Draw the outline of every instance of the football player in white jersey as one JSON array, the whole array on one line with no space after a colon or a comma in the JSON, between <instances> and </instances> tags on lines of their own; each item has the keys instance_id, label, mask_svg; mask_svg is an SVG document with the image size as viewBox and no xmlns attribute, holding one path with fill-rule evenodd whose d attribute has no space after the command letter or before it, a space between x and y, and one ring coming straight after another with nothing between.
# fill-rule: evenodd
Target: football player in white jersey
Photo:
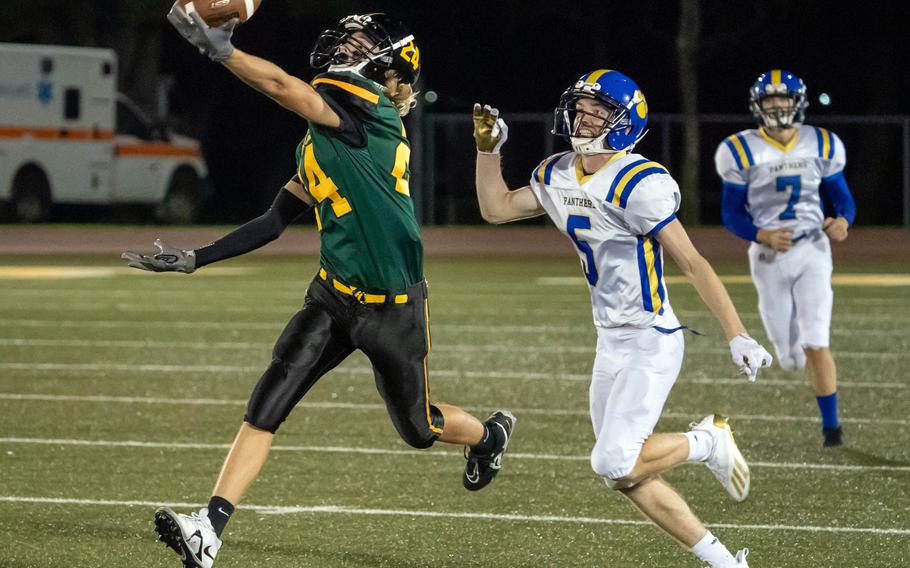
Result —
<instances>
[{"instance_id":1,"label":"football player in white jersey","mask_svg":"<svg viewBox=\"0 0 910 568\"><path fill-rule=\"evenodd\" d=\"M612 488L623 493L651 520L711 567L747 566L746 548L734 555L709 532L678 493L659 474L685 461L705 463L736 502L748 497L750 473L724 416L710 415L694 423L688 433L652 433L681 367L684 347L683 329L672 310L662 273L664 249L673 257L722 326L735 363L753 381L760 367L770 366L771 356L748 335L722 283L706 260L696 251L676 215L680 199L678 186L664 167L631 151L644 134L649 110L643 94L632 80L616 71L602 69L585 74L563 94L555 114L554 133L570 139L573 150L546 158L533 172L529 185L510 192L501 173L500 151L509 130L495 108L474 106L475 139L478 149L476 179L478 197L483 218L494 224L547 214L576 247L591 295L594 321L598 337L590 394L590 410L596 441L591 456L592 469Z\"/></svg>"},{"instance_id":2,"label":"football player in white jersey","mask_svg":"<svg viewBox=\"0 0 910 568\"><path fill-rule=\"evenodd\" d=\"M720 144L715 155L716 169L723 182L723 222L731 232L750 242L749 255L752 277L759 295L759 308L766 332L774 346L779 364L786 370L805 369L816 396L821 415L824 447L842 445L842 432L837 415L837 371L829 346L829 332L833 299L830 240L843 241L855 216L855 205L843 174L846 159L844 146L838 137L828 130L803 124L808 102L804 82L789 71L776 69L761 75L750 90L750 108L760 128L735 133ZM827 205L834 215L826 218L823 208Z\"/></svg>"}]
</instances>

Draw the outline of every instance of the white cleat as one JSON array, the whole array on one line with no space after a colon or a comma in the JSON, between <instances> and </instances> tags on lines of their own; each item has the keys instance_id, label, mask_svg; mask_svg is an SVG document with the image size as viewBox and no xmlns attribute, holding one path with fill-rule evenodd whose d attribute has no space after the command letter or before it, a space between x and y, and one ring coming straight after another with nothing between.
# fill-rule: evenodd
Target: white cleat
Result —
<instances>
[{"instance_id":1,"label":"white cleat","mask_svg":"<svg viewBox=\"0 0 910 568\"><path fill-rule=\"evenodd\" d=\"M215 532L208 517L206 508L190 515L178 514L165 506L157 510L155 514L155 528L160 540L180 556L185 568L211 568L222 543Z\"/></svg>"},{"instance_id":2,"label":"white cleat","mask_svg":"<svg viewBox=\"0 0 910 568\"><path fill-rule=\"evenodd\" d=\"M748 563L746 559L749 553L749 549L740 549L735 556L736 564L710 564L705 568L748 568Z\"/></svg>"},{"instance_id":3,"label":"white cleat","mask_svg":"<svg viewBox=\"0 0 910 568\"><path fill-rule=\"evenodd\" d=\"M712 452L705 462L709 469L735 501L740 502L744 501L748 496L750 487L750 472L747 464L735 441L727 418L719 414L707 415L702 421L690 423L690 429L704 431L710 434L714 441Z\"/></svg>"}]
</instances>

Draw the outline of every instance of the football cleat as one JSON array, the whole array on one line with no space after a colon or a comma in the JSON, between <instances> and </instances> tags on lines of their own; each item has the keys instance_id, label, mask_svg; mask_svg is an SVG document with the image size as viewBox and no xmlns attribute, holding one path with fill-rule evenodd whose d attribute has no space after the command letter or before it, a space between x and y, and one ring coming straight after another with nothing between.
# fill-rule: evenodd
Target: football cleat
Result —
<instances>
[{"instance_id":1,"label":"football cleat","mask_svg":"<svg viewBox=\"0 0 910 568\"><path fill-rule=\"evenodd\" d=\"M823 447L837 447L843 445L842 436L842 428L839 426L835 428L823 428L823 436L824 438Z\"/></svg>"},{"instance_id":2,"label":"football cleat","mask_svg":"<svg viewBox=\"0 0 910 568\"><path fill-rule=\"evenodd\" d=\"M190 515L177 514L169 508L163 507L157 510L155 514L155 528L160 540L180 556L185 568L211 568L222 542L218 537L208 517L206 508Z\"/></svg>"},{"instance_id":3,"label":"football cleat","mask_svg":"<svg viewBox=\"0 0 910 568\"><path fill-rule=\"evenodd\" d=\"M735 556L736 564L710 564L705 568L748 568L747 557L749 553L749 549L740 549Z\"/></svg>"},{"instance_id":4,"label":"football cleat","mask_svg":"<svg viewBox=\"0 0 910 568\"><path fill-rule=\"evenodd\" d=\"M727 417L717 414L707 416L700 421L690 424L690 429L704 431L710 434L714 441L712 452L705 462L709 469L735 501L740 502L747 498L750 487L750 472L747 464L735 441Z\"/></svg>"},{"instance_id":5,"label":"football cleat","mask_svg":"<svg viewBox=\"0 0 910 568\"><path fill-rule=\"evenodd\" d=\"M496 437L502 440L490 453L482 454L476 452L469 447L465 449L466 464L463 477L463 486L470 491L477 491L487 486L498 473L502 466L502 458L508 446L514 427L516 419L510 412L503 410L497 410L490 415L484 423L491 432L497 429L503 434L502 438Z\"/></svg>"}]
</instances>

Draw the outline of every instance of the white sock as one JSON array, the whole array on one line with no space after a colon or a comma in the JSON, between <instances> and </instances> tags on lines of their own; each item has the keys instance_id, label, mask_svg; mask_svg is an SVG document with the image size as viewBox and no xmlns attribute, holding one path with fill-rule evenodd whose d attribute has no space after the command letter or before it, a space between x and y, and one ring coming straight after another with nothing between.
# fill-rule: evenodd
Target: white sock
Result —
<instances>
[{"instance_id":1,"label":"white sock","mask_svg":"<svg viewBox=\"0 0 910 568\"><path fill-rule=\"evenodd\" d=\"M692 547L692 552L701 560L708 563L712 566L732 566L736 565L736 559L724 545L709 531L702 539Z\"/></svg>"},{"instance_id":2,"label":"white sock","mask_svg":"<svg viewBox=\"0 0 910 568\"><path fill-rule=\"evenodd\" d=\"M713 449L714 441L713 437L708 433L704 431L690 431L683 434L687 437L689 444L689 452L687 461L692 462L703 462L709 457Z\"/></svg>"}]
</instances>

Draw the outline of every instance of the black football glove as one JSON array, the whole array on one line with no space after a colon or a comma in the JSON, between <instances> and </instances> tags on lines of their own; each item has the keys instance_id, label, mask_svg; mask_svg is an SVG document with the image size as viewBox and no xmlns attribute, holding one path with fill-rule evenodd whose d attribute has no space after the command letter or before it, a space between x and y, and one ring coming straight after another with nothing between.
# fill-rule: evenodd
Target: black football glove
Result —
<instances>
[{"instance_id":1,"label":"black football glove","mask_svg":"<svg viewBox=\"0 0 910 568\"><path fill-rule=\"evenodd\" d=\"M153 243L158 252L148 255L127 251L121 254L121 258L127 261L129 267L156 272L163 272L174 271L188 274L194 272L196 259L194 251L177 249L166 244L159 238Z\"/></svg>"}]
</instances>

